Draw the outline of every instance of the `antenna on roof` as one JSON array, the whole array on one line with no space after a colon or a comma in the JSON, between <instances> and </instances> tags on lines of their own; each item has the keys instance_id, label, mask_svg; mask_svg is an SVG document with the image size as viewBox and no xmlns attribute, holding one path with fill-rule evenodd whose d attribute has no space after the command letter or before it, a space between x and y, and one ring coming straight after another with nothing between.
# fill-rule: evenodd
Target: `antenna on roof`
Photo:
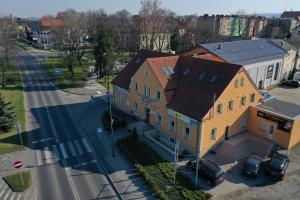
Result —
<instances>
[{"instance_id":1,"label":"antenna on roof","mask_svg":"<svg viewBox=\"0 0 300 200\"><path fill-rule=\"evenodd\" d=\"M217 49L221 49L222 48L222 44L218 44L216 48Z\"/></svg>"}]
</instances>

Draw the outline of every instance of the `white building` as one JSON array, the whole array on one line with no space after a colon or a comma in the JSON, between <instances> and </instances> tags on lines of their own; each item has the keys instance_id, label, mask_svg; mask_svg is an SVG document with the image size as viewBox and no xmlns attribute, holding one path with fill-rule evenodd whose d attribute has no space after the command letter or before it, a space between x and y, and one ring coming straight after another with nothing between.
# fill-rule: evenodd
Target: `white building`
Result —
<instances>
[{"instance_id":1,"label":"white building","mask_svg":"<svg viewBox=\"0 0 300 200\"><path fill-rule=\"evenodd\" d=\"M283 59L287 53L282 49L276 46L271 44L262 38L258 40L247 40L228 42L215 43L201 44L201 46L209 52L216 55L224 60L229 63L239 64L244 66L250 76L257 87L261 89L265 89L273 86L278 84L282 80L283 66Z\"/></svg>"}]
</instances>

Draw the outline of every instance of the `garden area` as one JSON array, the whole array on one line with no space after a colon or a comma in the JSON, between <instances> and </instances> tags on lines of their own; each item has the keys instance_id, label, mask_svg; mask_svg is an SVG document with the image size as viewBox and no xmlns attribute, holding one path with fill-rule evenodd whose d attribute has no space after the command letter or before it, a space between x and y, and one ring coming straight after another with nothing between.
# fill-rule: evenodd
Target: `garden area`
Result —
<instances>
[{"instance_id":1,"label":"garden area","mask_svg":"<svg viewBox=\"0 0 300 200\"><path fill-rule=\"evenodd\" d=\"M92 75L92 72L87 71L87 67L92 64L88 62L82 62L82 66L78 65L74 66L73 71L74 71L74 75L72 76L64 62L61 57L51 57L53 58L48 58L47 60L42 62L42 63L46 68L48 71L49 75L52 79L54 83L58 88L67 92L69 92L69 89L74 88L83 87L86 82L87 78L87 77ZM60 69L61 71L61 75L56 75L55 71L56 69Z\"/></svg>"},{"instance_id":2,"label":"garden area","mask_svg":"<svg viewBox=\"0 0 300 200\"><path fill-rule=\"evenodd\" d=\"M5 177L5 179L7 183L11 188L14 192L22 192L29 188L32 184L31 172L29 171L22 171L20 175L20 173L16 173Z\"/></svg>"},{"instance_id":3,"label":"garden area","mask_svg":"<svg viewBox=\"0 0 300 200\"><path fill-rule=\"evenodd\" d=\"M11 107L14 116L12 120L12 127L8 129L4 128L0 131L0 154L4 154L24 149L21 145L20 139L15 127L16 122L19 122L22 131L22 135L24 146L28 145L27 144L27 137L25 129L25 111L24 106L23 87L21 78L18 70L15 66L11 66L7 68L5 73L6 85L5 87L0 87L0 94L3 101L7 106L1 105L1 112L8 112L9 108ZM7 119L1 118L0 122L2 127ZM1 79L2 82L2 76Z\"/></svg>"},{"instance_id":4,"label":"garden area","mask_svg":"<svg viewBox=\"0 0 300 200\"><path fill-rule=\"evenodd\" d=\"M164 160L159 154L143 142L138 140L138 135L135 133L130 136L126 138L119 140L117 144L119 148L125 155L134 165L139 172L144 178L146 182L152 189L159 199L166 200L168 199L175 200L185 199L190 200L208 200L212 198L212 195L201 190L201 188L195 188L193 183L189 179L183 175L179 173L176 174L176 186L173 186L173 164L169 162Z\"/></svg>"}]
</instances>

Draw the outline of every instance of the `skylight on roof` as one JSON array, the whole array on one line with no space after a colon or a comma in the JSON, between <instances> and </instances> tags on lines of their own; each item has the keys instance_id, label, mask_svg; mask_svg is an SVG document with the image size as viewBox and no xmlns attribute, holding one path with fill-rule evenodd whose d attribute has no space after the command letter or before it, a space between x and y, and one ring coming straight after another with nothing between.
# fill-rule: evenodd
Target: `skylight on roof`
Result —
<instances>
[{"instance_id":1,"label":"skylight on roof","mask_svg":"<svg viewBox=\"0 0 300 200\"><path fill-rule=\"evenodd\" d=\"M182 75L185 76L187 76L189 73L191 69L189 68L187 68L183 73Z\"/></svg>"},{"instance_id":2,"label":"skylight on roof","mask_svg":"<svg viewBox=\"0 0 300 200\"><path fill-rule=\"evenodd\" d=\"M198 80L203 80L205 78L206 72L201 72L198 77Z\"/></svg>"},{"instance_id":3,"label":"skylight on roof","mask_svg":"<svg viewBox=\"0 0 300 200\"><path fill-rule=\"evenodd\" d=\"M137 65L141 60L141 58L138 58L135 62Z\"/></svg>"},{"instance_id":4,"label":"skylight on roof","mask_svg":"<svg viewBox=\"0 0 300 200\"><path fill-rule=\"evenodd\" d=\"M236 53L239 51L231 49L231 52Z\"/></svg>"},{"instance_id":5,"label":"skylight on roof","mask_svg":"<svg viewBox=\"0 0 300 200\"><path fill-rule=\"evenodd\" d=\"M218 75L214 75L210 81L210 83L214 84L215 83L218 81L220 76Z\"/></svg>"},{"instance_id":6,"label":"skylight on roof","mask_svg":"<svg viewBox=\"0 0 300 200\"><path fill-rule=\"evenodd\" d=\"M173 69L170 67L162 67L163 72L167 75L170 75L174 73Z\"/></svg>"}]
</instances>

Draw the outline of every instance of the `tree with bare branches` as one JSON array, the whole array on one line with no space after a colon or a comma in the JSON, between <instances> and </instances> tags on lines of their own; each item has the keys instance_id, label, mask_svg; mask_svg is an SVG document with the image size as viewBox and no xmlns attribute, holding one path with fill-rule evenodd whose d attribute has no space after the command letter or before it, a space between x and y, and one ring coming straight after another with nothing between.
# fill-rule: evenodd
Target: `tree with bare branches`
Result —
<instances>
[{"instance_id":1,"label":"tree with bare branches","mask_svg":"<svg viewBox=\"0 0 300 200\"><path fill-rule=\"evenodd\" d=\"M62 19L63 25L59 27L55 27L53 30L56 40L56 44L59 51L72 76L74 76L74 72L73 69L76 63L81 64L81 60L84 54L84 51L87 45L86 37L87 33L86 28L86 19L84 13L77 12L73 9L69 9L62 12L57 13L57 18Z\"/></svg>"},{"instance_id":2,"label":"tree with bare branches","mask_svg":"<svg viewBox=\"0 0 300 200\"><path fill-rule=\"evenodd\" d=\"M13 40L15 36L16 30L15 23L14 23L12 18L7 16L0 19L0 60L2 79L1 83L2 87L5 87L6 86L5 71L10 65L10 58L12 54L14 48L13 44Z\"/></svg>"}]
</instances>

